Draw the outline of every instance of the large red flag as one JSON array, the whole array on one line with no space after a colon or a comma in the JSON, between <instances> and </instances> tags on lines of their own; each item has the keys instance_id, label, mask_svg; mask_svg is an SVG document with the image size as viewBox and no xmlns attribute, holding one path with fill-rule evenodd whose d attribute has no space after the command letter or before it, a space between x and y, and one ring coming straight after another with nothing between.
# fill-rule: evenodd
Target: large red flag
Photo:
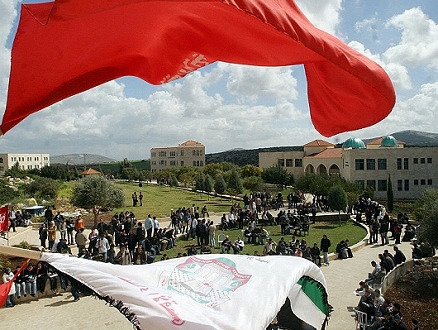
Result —
<instances>
[{"instance_id":1,"label":"large red flag","mask_svg":"<svg viewBox=\"0 0 438 330\"><path fill-rule=\"evenodd\" d=\"M388 116L395 102L395 94L391 81L383 69L373 61L350 48L340 40L314 27L302 13L293 0L58 0L54 2L22 5L20 22L12 50L12 60L7 104L1 127L3 134L29 115L63 99L113 79L124 76L136 76L154 84L161 84L184 76L188 73L215 61L264 66L276 66L304 64L308 83L308 96L313 124L321 134L328 136L373 125Z\"/></svg>"},{"instance_id":2,"label":"large red flag","mask_svg":"<svg viewBox=\"0 0 438 330\"><path fill-rule=\"evenodd\" d=\"M18 271L15 274L13 278L9 281L5 283L0 284L0 307L3 306L6 301L7 297L9 294L11 287L13 284L13 283L17 277L26 267L29 261L29 259L26 261L25 261Z\"/></svg>"},{"instance_id":3,"label":"large red flag","mask_svg":"<svg viewBox=\"0 0 438 330\"><path fill-rule=\"evenodd\" d=\"M9 212L8 205L5 205L0 208L0 232L7 231L8 231L9 225Z\"/></svg>"}]
</instances>

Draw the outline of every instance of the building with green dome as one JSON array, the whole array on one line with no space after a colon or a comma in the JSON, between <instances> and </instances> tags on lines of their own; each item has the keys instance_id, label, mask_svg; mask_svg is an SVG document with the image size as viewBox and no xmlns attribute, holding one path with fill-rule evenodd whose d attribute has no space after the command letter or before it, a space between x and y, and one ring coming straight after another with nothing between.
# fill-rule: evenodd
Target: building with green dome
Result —
<instances>
[{"instance_id":1,"label":"building with green dome","mask_svg":"<svg viewBox=\"0 0 438 330\"><path fill-rule=\"evenodd\" d=\"M356 182L364 188L370 185L375 191L374 198L383 200L387 198L388 180L390 176L395 200L406 200L420 198L426 189L438 188L438 147L406 147L404 142L398 141L392 136L385 136L365 143L359 138L349 138L340 147L323 140L315 140L304 145L296 151L274 152L259 152L259 167L266 168L278 165L283 167L297 179L307 173L313 173L339 176L349 181Z\"/></svg>"}]
</instances>

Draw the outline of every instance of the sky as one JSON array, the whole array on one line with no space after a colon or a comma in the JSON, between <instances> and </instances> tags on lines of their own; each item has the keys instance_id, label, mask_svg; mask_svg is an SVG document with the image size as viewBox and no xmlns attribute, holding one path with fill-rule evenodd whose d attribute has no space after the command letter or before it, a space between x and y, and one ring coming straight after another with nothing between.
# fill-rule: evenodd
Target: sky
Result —
<instances>
[{"instance_id":1,"label":"sky","mask_svg":"<svg viewBox=\"0 0 438 330\"><path fill-rule=\"evenodd\" d=\"M252 149L276 146L298 146L319 138L336 144L354 136L363 139L383 136L403 130L414 130L438 134L438 7L434 1L322 0L297 0L298 5L315 26L334 35L353 48L379 63L389 75L396 91L397 103L388 118L371 127L326 138L316 131L310 119L303 66L294 66L267 68L215 63L194 72L183 78L164 85L155 86L133 77L123 77L69 98L31 115L0 138L0 153L48 153L53 156L68 154L97 154L119 160L126 158L130 160L149 159L151 147L175 146L188 140L198 141L206 146L206 153L220 152L236 148ZM21 0L0 0L0 115L4 114L9 76L11 47L16 30ZM37 2L27 0L23 3Z\"/></svg>"}]
</instances>

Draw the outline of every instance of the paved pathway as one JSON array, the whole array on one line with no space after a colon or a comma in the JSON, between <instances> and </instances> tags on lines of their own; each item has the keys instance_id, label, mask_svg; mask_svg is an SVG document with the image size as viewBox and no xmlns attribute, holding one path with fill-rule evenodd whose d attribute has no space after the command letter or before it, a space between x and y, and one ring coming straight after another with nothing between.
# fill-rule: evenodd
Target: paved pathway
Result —
<instances>
[{"instance_id":1,"label":"paved pathway","mask_svg":"<svg viewBox=\"0 0 438 330\"><path fill-rule=\"evenodd\" d=\"M85 297L77 303L72 303L71 293L64 293L63 295L26 302L12 309L0 308L0 322L5 329L26 330L30 328L18 321L24 317L32 317L32 327L37 329L41 326L53 328L61 328L65 330L75 330L79 328L89 329L93 328L106 329L132 329L130 324L118 311L109 309L103 302L90 297ZM328 325L327 330L353 330L355 326L352 309L357 305L358 299L353 292L358 286L359 281L363 280L372 269L369 261L378 259L377 255L385 249L392 250L394 240L384 247L379 244L365 246L354 253L354 258L343 260L332 260L329 266L321 267L327 281L329 296L329 303L335 308ZM10 245L17 244L24 240L33 245L39 245L38 230L29 228L18 228L18 233L10 233L9 238ZM408 259L411 255L411 244L403 241L399 247ZM216 215L212 217L215 223L219 223L220 216ZM0 238L0 245L4 245L5 241Z\"/></svg>"}]
</instances>

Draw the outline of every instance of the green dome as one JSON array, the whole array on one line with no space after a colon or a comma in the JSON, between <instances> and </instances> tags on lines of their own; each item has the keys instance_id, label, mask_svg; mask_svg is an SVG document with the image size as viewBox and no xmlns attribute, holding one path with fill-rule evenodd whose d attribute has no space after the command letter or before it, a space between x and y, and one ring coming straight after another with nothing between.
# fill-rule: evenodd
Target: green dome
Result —
<instances>
[{"instance_id":1,"label":"green dome","mask_svg":"<svg viewBox=\"0 0 438 330\"><path fill-rule=\"evenodd\" d=\"M381 143L381 147L398 147L398 144L396 139L392 136L387 136L383 138Z\"/></svg>"},{"instance_id":2,"label":"green dome","mask_svg":"<svg viewBox=\"0 0 438 330\"><path fill-rule=\"evenodd\" d=\"M342 148L345 149L351 148L352 149L365 149L366 147L364 143L361 139L357 138L348 138L343 144Z\"/></svg>"}]
</instances>

